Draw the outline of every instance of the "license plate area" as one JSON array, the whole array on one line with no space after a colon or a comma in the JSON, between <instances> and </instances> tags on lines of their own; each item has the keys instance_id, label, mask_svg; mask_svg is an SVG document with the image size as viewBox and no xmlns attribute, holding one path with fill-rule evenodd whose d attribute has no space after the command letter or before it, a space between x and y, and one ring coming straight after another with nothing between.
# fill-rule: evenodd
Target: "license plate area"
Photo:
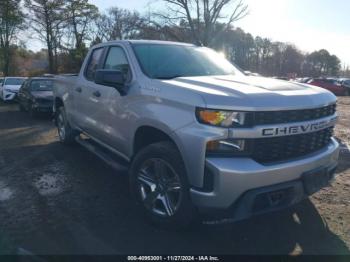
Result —
<instances>
[{"instance_id":1,"label":"license plate area","mask_svg":"<svg viewBox=\"0 0 350 262\"><path fill-rule=\"evenodd\" d=\"M314 170L303 174L302 179L304 186L304 187L306 194L311 195L318 191L322 188L326 187L330 185L330 181L333 177L331 172L329 172L327 168L322 168L320 169Z\"/></svg>"}]
</instances>

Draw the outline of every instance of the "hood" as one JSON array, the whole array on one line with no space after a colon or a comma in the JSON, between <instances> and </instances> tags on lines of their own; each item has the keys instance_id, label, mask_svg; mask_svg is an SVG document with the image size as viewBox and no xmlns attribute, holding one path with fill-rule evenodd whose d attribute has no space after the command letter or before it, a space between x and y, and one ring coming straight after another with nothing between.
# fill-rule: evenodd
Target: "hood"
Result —
<instances>
[{"instance_id":1,"label":"hood","mask_svg":"<svg viewBox=\"0 0 350 262\"><path fill-rule=\"evenodd\" d=\"M336 97L330 92L324 89L318 87L297 83L287 81L261 77L247 76L233 76L217 76L185 77L177 78L170 80L159 80L168 85L179 88L193 91L201 95L206 104L207 108L246 110L248 111L261 110L284 110L288 110L304 108L311 108L323 106L336 102Z\"/></svg>"},{"instance_id":2,"label":"hood","mask_svg":"<svg viewBox=\"0 0 350 262\"><path fill-rule=\"evenodd\" d=\"M20 89L21 85L4 85L3 88L14 90L18 90L17 91Z\"/></svg>"},{"instance_id":3,"label":"hood","mask_svg":"<svg viewBox=\"0 0 350 262\"><path fill-rule=\"evenodd\" d=\"M38 98L43 98L51 100L53 99L53 91L32 91L31 93L33 97Z\"/></svg>"}]
</instances>

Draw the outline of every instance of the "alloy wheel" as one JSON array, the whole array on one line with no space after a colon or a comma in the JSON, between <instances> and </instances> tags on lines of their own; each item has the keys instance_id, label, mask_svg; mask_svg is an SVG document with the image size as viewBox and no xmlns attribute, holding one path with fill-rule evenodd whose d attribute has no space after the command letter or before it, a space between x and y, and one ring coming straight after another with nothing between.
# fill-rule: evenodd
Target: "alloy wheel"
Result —
<instances>
[{"instance_id":1,"label":"alloy wheel","mask_svg":"<svg viewBox=\"0 0 350 262\"><path fill-rule=\"evenodd\" d=\"M146 209L157 215L164 217L170 217L174 215L179 208L182 198L182 190L179 176L169 163L162 159L158 158L153 158L145 161L141 167L137 177L139 191L141 196L141 199Z\"/></svg>"},{"instance_id":2,"label":"alloy wheel","mask_svg":"<svg viewBox=\"0 0 350 262\"><path fill-rule=\"evenodd\" d=\"M64 119L62 115L62 114L61 112L58 116L57 121L57 126L59 135L62 141L63 140L65 139L65 130Z\"/></svg>"}]
</instances>

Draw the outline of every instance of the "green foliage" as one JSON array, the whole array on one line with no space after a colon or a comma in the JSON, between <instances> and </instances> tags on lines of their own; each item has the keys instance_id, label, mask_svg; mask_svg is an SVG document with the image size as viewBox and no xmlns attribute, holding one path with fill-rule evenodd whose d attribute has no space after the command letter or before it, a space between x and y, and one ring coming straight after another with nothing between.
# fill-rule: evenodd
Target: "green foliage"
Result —
<instances>
[{"instance_id":1,"label":"green foliage","mask_svg":"<svg viewBox=\"0 0 350 262\"><path fill-rule=\"evenodd\" d=\"M327 50L323 49L318 51L313 52L307 56L306 61L305 67L309 74L313 76L322 75L337 75L341 68L341 64L339 59L336 55L331 55Z\"/></svg>"},{"instance_id":2,"label":"green foliage","mask_svg":"<svg viewBox=\"0 0 350 262\"><path fill-rule=\"evenodd\" d=\"M77 73L79 72L82 64L88 51L88 49L84 44L78 48L73 49L69 50L68 54L64 56L61 57L63 65L62 72Z\"/></svg>"},{"instance_id":3,"label":"green foliage","mask_svg":"<svg viewBox=\"0 0 350 262\"><path fill-rule=\"evenodd\" d=\"M21 8L21 1L15 0L0 0L0 55L1 61L0 65L4 75L8 75L10 70L10 66L11 58L10 48L14 43L17 39L17 35L19 31L24 29L24 15Z\"/></svg>"},{"instance_id":4,"label":"green foliage","mask_svg":"<svg viewBox=\"0 0 350 262\"><path fill-rule=\"evenodd\" d=\"M317 51L310 54L305 54L292 44L279 42L274 42L269 39L260 37L253 38L250 33L245 33L242 29L238 28L233 30L229 30L219 35L213 42L213 48L224 51L229 59L245 70L259 73L268 76L286 76L291 75L320 77L318 76L336 76L339 74L341 63L338 57L334 55L330 55L328 51L324 50Z\"/></svg>"}]
</instances>

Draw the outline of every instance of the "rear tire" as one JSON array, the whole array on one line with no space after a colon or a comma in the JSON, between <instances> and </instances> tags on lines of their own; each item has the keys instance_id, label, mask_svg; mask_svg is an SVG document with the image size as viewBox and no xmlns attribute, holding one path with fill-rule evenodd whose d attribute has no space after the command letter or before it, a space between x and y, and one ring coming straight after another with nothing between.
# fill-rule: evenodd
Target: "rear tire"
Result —
<instances>
[{"instance_id":1,"label":"rear tire","mask_svg":"<svg viewBox=\"0 0 350 262\"><path fill-rule=\"evenodd\" d=\"M180 154L176 147L173 143L165 141L149 145L142 149L136 155L131 164L130 171L130 188L133 195L138 204L140 210L148 220L156 225L172 229L184 228L190 225L195 220L197 212L190 198L190 188L187 177L186 169Z\"/></svg>"},{"instance_id":2,"label":"rear tire","mask_svg":"<svg viewBox=\"0 0 350 262\"><path fill-rule=\"evenodd\" d=\"M67 119L64 107L60 107L57 112L56 117L56 124L58 131L59 138L61 143L68 145L74 144L75 143L75 139L79 134L79 132L71 128L71 127Z\"/></svg>"}]
</instances>

